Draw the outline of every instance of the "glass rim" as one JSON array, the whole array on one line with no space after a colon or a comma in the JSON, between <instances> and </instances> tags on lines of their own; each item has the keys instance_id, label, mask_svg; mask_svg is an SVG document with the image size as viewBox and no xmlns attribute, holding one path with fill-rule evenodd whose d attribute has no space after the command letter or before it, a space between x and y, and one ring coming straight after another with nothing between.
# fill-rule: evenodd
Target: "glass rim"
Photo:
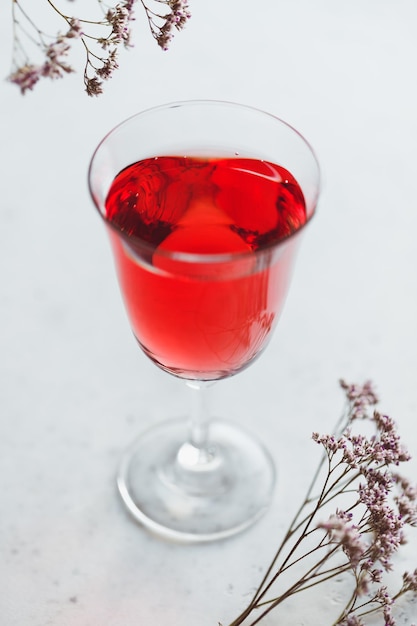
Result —
<instances>
[{"instance_id":1,"label":"glass rim","mask_svg":"<svg viewBox=\"0 0 417 626\"><path fill-rule=\"evenodd\" d=\"M109 138L122 128L138 118L154 112L187 106L222 106L241 109L270 118L274 122L284 126L298 137L309 151L317 171L317 178L316 191L312 209L305 222L291 233L277 240L262 245L255 250L250 250L242 252L229 252L212 254L202 253L194 253L166 250L158 250L158 255L178 262L196 265L201 264L225 263L258 256L285 246L288 242L301 234L316 214L316 209L321 187L321 172L319 162L314 149L300 131L278 116L253 106L224 100L208 99L189 99L191 100L174 101L146 108L126 118L117 124L104 135L97 145L91 157L88 169L88 189L94 205L105 225L113 231L131 248L151 255L158 249L159 245L150 243L135 235L128 234L108 220L100 209L100 204L96 199L92 183L92 172L97 154ZM300 187L304 197L304 190Z\"/></svg>"}]
</instances>

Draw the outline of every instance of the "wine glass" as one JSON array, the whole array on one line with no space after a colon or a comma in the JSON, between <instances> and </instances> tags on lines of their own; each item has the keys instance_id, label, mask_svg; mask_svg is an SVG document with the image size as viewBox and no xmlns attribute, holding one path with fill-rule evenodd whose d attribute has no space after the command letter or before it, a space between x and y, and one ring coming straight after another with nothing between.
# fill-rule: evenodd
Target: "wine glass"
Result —
<instances>
[{"instance_id":1,"label":"wine glass","mask_svg":"<svg viewBox=\"0 0 417 626\"><path fill-rule=\"evenodd\" d=\"M313 150L298 132L278 118L250 107L219 101L191 101L173 103L146 110L121 123L102 140L91 159L88 180L93 201L107 227L121 291L133 333L143 352L161 369L187 382L192 408L185 417L168 419L144 432L123 456L117 479L120 495L132 515L150 530L173 540L206 541L227 537L248 527L262 515L270 503L275 479L274 464L267 450L255 436L227 420L209 418L206 397L215 381L232 376L247 367L261 354L272 334L283 305L300 236L315 211L319 190L319 168Z\"/></svg>"}]
</instances>

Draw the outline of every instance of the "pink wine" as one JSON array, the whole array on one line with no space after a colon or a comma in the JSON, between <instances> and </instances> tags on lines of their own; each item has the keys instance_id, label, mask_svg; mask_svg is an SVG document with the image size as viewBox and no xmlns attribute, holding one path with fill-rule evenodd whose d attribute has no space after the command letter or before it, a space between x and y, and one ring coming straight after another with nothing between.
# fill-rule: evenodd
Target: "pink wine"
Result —
<instances>
[{"instance_id":1,"label":"pink wine","mask_svg":"<svg viewBox=\"0 0 417 626\"><path fill-rule=\"evenodd\" d=\"M113 226L109 230L113 246L120 285L134 334L147 355L161 367L179 376L204 380L220 378L235 373L250 363L264 347L283 304L289 277L294 238L277 249L274 245L300 229L306 220L306 208L302 191L293 176L282 167L268 162L241 158L214 158L158 157L137 162L120 172L113 182L106 201L106 220ZM230 255L222 260L218 255Z\"/></svg>"}]
</instances>

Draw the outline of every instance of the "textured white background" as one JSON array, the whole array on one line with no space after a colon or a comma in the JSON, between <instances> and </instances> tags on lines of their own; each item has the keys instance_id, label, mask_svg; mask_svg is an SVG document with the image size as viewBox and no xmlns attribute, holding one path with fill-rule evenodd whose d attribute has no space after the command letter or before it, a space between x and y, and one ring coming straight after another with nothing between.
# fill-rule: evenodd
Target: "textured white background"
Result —
<instances>
[{"instance_id":1,"label":"textured white background","mask_svg":"<svg viewBox=\"0 0 417 626\"><path fill-rule=\"evenodd\" d=\"M193 16L186 30L177 36L169 53L162 53L153 43L138 5L133 50L121 56L121 67L98 100L84 95L80 73L57 83L45 82L23 98L8 82L0 83L0 317L0 626L214 626L234 617L250 595L306 485L318 456L310 431L329 431L343 406L337 378L360 382L371 377L380 391L381 409L396 418L412 453L417 458L417 212L416 183L417 105L417 3L413 0L190 0ZM185 547L157 541L132 522L117 499L114 477L121 452L142 429L170 413L180 415L187 399L182 384L158 371L139 351L132 338L120 300L105 233L88 196L85 173L95 144L114 124L145 107L188 98L228 99L267 109L297 127L313 143L322 166L324 183L318 214L306 233L284 315L269 349L251 369L217 387L214 409L258 431L278 461L279 480L274 503L264 520L244 534L221 544ZM295 602L267 622L273 626L330 626L340 589ZM11 29L9 1L3 0L0 9L0 77L9 72ZM400 567L417 567L417 540L414 535L400 557ZM417 605L409 606L398 622L402 626L417 618ZM416 460L407 469L417 479ZM81 14L81 3L70 5Z\"/></svg>"}]
</instances>

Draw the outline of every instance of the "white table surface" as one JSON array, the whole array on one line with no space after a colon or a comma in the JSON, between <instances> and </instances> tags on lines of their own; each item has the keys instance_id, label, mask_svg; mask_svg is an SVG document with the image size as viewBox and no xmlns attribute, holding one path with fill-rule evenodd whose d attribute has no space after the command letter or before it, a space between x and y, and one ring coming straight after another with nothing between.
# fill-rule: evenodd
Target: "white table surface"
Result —
<instances>
[{"instance_id":1,"label":"white table surface","mask_svg":"<svg viewBox=\"0 0 417 626\"><path fill-rule=\"evenodd\" d=\"M0 241L0 625L4 626L216 626L235 617L257 582L305 488L318 454L310 438L312 430L330 431L344 403L337 381L341 377L356 383L372 378L381 395L381 409L396 419L412 454L417 458L417 206L416 183L417 109L417 4L415 0L272 0L261 2L242 0L190 0L193 16L185 31L177 35L169 53L161 52L151 38L138 5L133 50L122 54L121 67L99 99L85 96L80 73L57 82L44 82L24 97L7 81L0 84L0 148L1 170ZM217 386L214 410L258 431L278 462L279 480L272 508L256 526L229 541L205 545L181 546L154 539L127 515L116 493L114 476L122 451L141 430L160 419L183 413L187 396L181 383L159 371L140 353L132 337L120 299L106 235L88 196L86 169L95 144L113 125L139 110L165 102L193 98L234 100L266 109L296 126L313 144L321 162L324 182L319 210L304 239L287 305L274 339L261 359L244 373ZM314 599L296 602L264 624L284 626L330 626L332 601L318 593ZM0 9L0 77L9 72L11 33L9 3L3 0ZM412 535L399 560L402 568L417 566L417 539ZM398 624L408 625L417 614L417 604L407 607ZM415 458L406 470L417 478Z\"/></svg>"}]
</instances>

